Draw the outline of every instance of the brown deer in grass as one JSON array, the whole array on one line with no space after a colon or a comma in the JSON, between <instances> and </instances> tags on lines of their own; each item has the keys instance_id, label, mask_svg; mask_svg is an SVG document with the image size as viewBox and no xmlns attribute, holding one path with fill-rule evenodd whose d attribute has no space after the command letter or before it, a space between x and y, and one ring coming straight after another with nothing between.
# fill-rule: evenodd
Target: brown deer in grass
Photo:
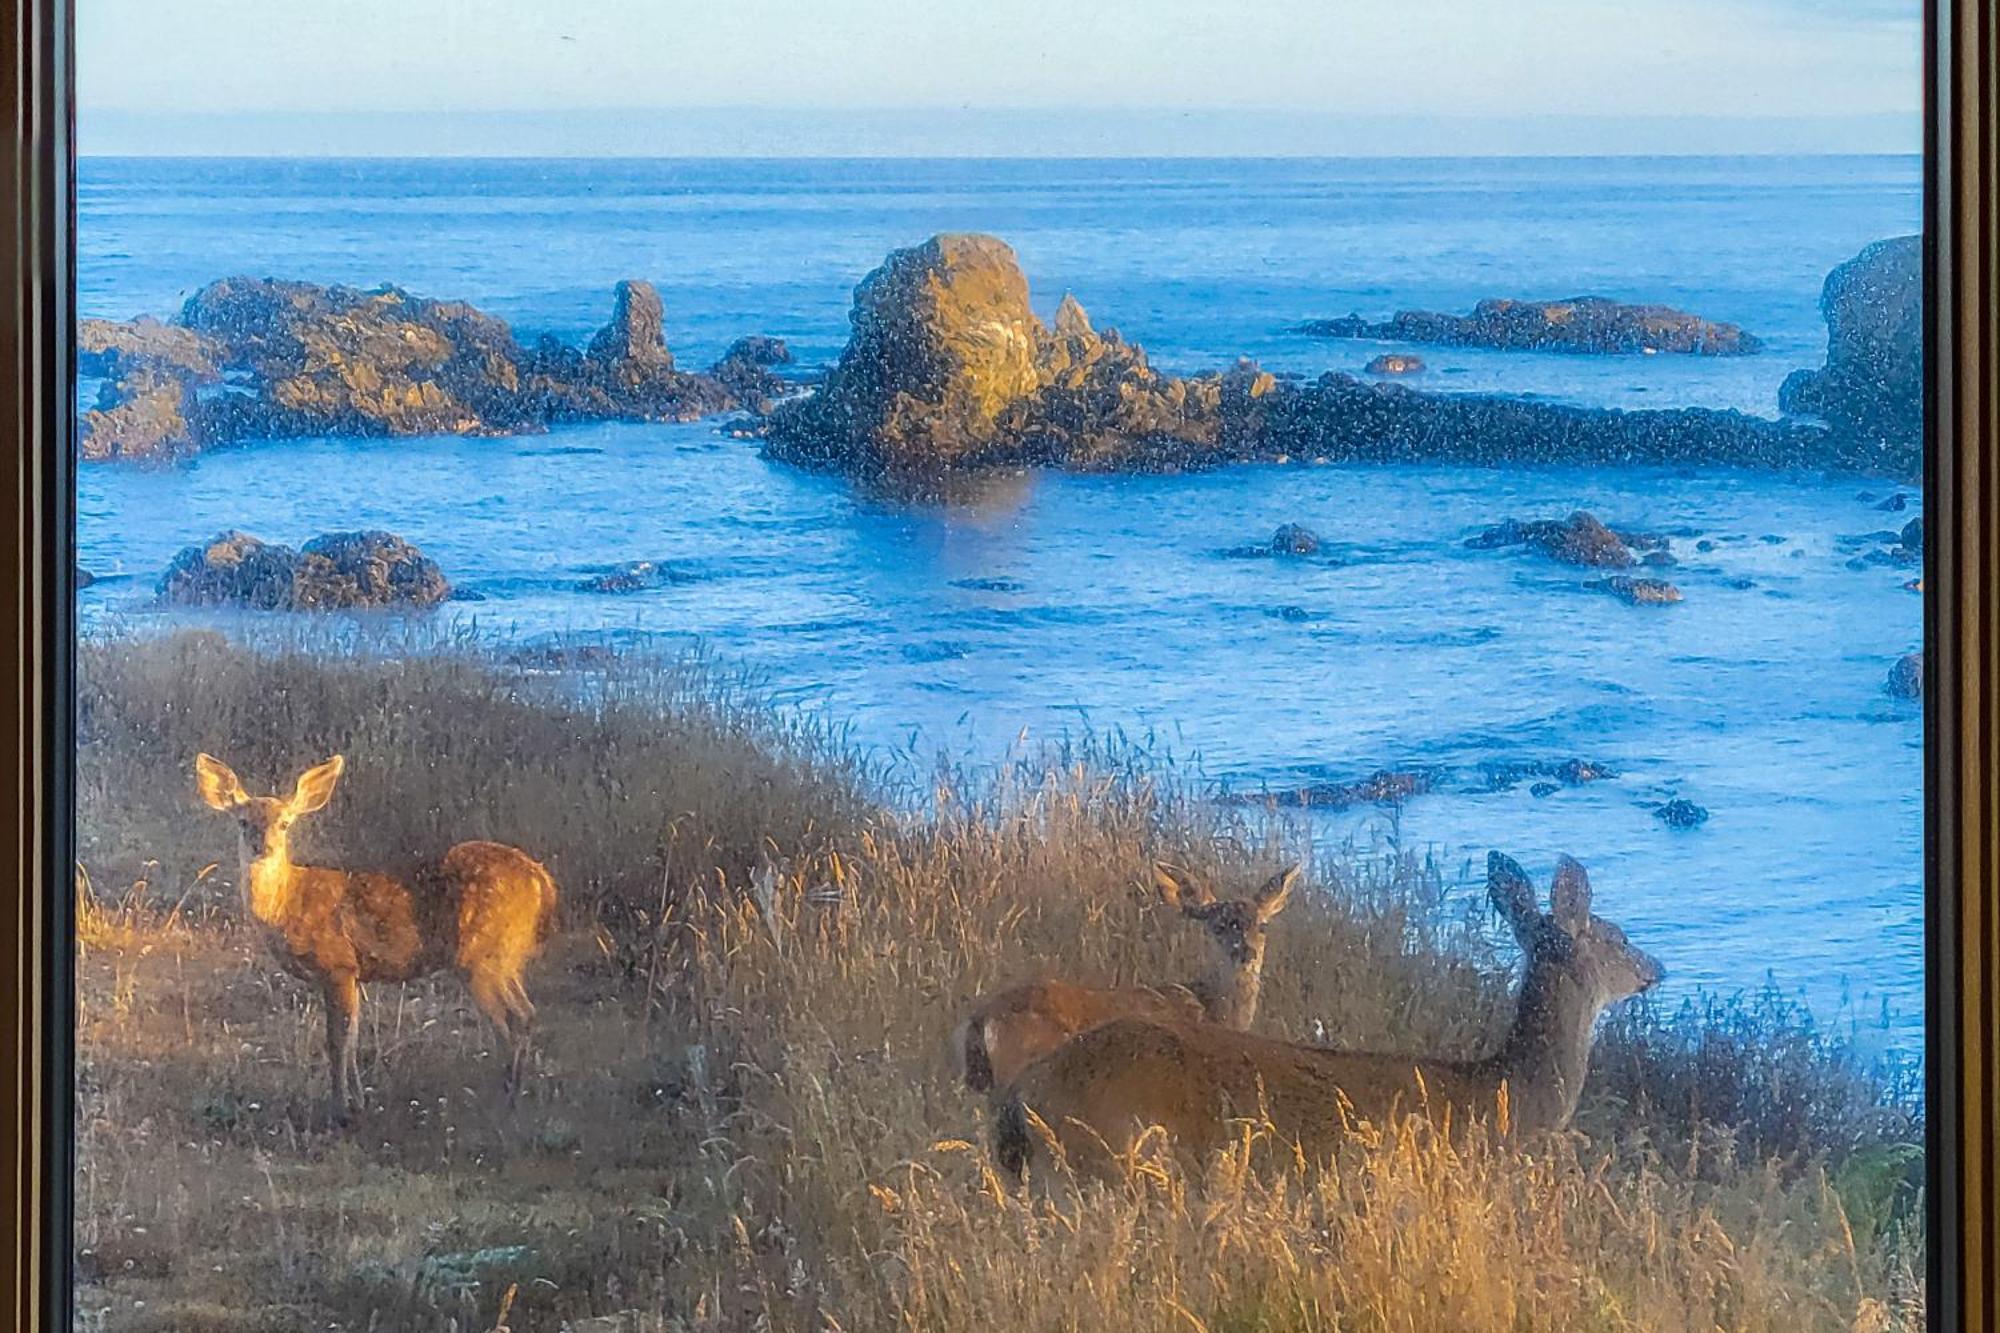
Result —
<instances>
[{"instance_id":1,"label":"brown deer in grass","mask_svg":"<svg viewBox=\"0 0 2000 1333\"><path fill-rule=\"evenodd\" d=\"M486 841L461 842L407 883L386 875L294 864L288 840L295 821L326 806L345 765L337 755L300 776L290 797L251 797L227 764L201 753L195 765L200 794L211 808L233 815L238 825L243 899L282 967L320 989L325 1002L333 1121L344 1124L359 1102L358 1034L362 983L403 981L450 967L464 977L475 1002L511 1049L505 1085L511 1099L526 1069L534 1011L522 983L523 968L552 931L558 891L547 869L516 848Z\"/></svg>"},{"instance_id":2,"label":"brown deer in grass","mask_svg":"<svg viewBox=\"0 0 2000 1333\"><path fill-rule=\"evenodd\" d=\"M1202 1163L1231 1137L1231 1120L1266 1118L1279 1136L1322 1158L1354 1118L1380 1125L1405 1112L1494 1114L1504 1091L1508 1125L1518 1134L1564 1127L1573 1115L1584 1082L1596 1019L1608 1004L1651 988L1664 974L1659 962L1630 944L1618 926L1591 914L1589 881L1581 864L1563 856L1555 873L1550 913L1538 911L1534 887L1517 863L1495 851L1489 858L1489 898L1512 928L1527 960L1512 1027L1496 1051L1480 1059L1459 1060L1412 1054L1347 1051L1285 1042L1205 1024L1138 1018L1119 1019L1082 1034L1025 1069L1007 1093L996 1121L995 1158L1018 1175L1043 1141L1043 1125L1074 1164L1102 1170L1106 1154L1127 1154L1148 1126L1162 1126L1185 1162Z\"/></svg>"},{"instance_id":3,"label":"brown deer in grass","mask_svg":"<svg viewBox=\"0 0 2000 1333\"><path fill-rule=\"evenodd\" d=\"M1121 1017L1212 1022L1243 1031L1254 1021L1260 995L1268 925L1286 905L1301 868L1295 865L1277 874L1246 899L1218 900L1209 886L1172 867L1156 863L1153 882L1163 901L1203 927L1214 952L1211 973L1181 986L1096 988L1051 979L1026 983L980 1000L956 1029L952 1043L967 1087L981 1091L1008 1085L1029 1064L1079 1033Z\"/></svg>"}]
</instances>

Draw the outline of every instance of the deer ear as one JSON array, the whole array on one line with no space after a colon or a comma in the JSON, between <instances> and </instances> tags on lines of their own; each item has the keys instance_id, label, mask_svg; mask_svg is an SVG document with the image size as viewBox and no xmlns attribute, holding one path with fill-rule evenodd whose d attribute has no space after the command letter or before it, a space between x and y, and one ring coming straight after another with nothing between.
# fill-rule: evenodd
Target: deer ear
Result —
<instances>
[{"instance_id":1,"label":"deer ear","mask_svg":"<svg viewBox=\"0 0 2000 1333\"><path fill-rule=\"evenodd\" d=\"M1294 864L1271 878L1257 892L1254 902L1258 923L1268 923L1285 908L1301 872L1301 865Z\"/></svg>"},{"instance_id":2,"label":"deer ear","mask_svg":"<svg viewBox=\"0 0 2000 1333\"><path fill-rule=\"evenodd\" d=\"M1584 866L1565 854L1558 861L1551 892L1552 913L1557 925L1573 937L1588 923L1591 913L1591 888Z\"/></svg>"},{"instance_id":3,"label":"deer ear","mask_svg":"<svg viewBox=\"0 0 2000 1333\"><path fill-rule=\"evenodd\" d=\"M1492 905L1509 924L1518 940L1525 947L1533 940L1540 927L1542 918L1536 904L1534 887L1519 863L1497 851L1490 851L1488 865L1488 894Z\"/></svg>"},{"instance_id":4,"label":"deer ear","mask_svg":"<svg viewBox=\"0 0 2000 1333\"><path fill-rule=\"evenodd\" d=\"M198 789L206 804L217 810L226 810L247 803L248 796L234 771L221 761L205 753L196 756L195 767Z\"/></svg>"},{"instance_id":5,"label":"deer ear","mask_svg":"<svg viewBox=\"0 0 2000 1333\"><path fill-rule=\"evenodd\" d=\"M321 809L327 804L344 769L344 756L336 755L300 776L289 804L290 811L296 815L308 814Z\"/></svg>"},{"instance_id":6,"label":"deer ear","mask_svg":"<svg viewBox=\"0 0 2000 1333\"><path fill-rule=\"evenodd\" d=\"M1167 905L1188 912L1215 901L1213 895L1206 885L1197 881L1185 871L1157 861L1153 867L1154 884L1162 899Z\"/></svg>"}]
</instances>

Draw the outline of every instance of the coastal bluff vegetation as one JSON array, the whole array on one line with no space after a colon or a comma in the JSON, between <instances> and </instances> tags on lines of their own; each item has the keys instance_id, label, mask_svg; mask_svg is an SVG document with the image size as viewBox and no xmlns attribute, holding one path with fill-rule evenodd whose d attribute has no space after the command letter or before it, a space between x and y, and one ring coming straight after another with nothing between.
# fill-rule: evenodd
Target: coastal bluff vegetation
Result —
<instances>
[{"instance_id":1,"label":"coastal bluff vegetation","mask_svg":"<svg viewBox=\"0 0 2000 1333\"><path fill-rule=\"evenodd\" d=\"M683 421L740 409L773 458L856 476L931 479L993 467L1043 466L1092 471L1173 471L1244 461L1662 464L1829 470L1913 480L1921 463L1921 277L1917 237L1872 244L1829 276L1820 303L1830 331L1826 363L1788 378L1774 418L1699 408L1624 410L1575 406L1496 394L1446 394L1332 371L1312 380L1277 376L1246 360L1208 374L1172 375L1066 295L1047 324L1033 312L1028 281L1012 249L992 235L946 234L892 253L855 288L849 342L823 381L804 394L774 371L791 359L780 338L749 335L703 372L678 368L666 341L661 296L643 280L618 284L611 321L582 349L547 336L525 347L505 322L462 302L267 279L228 278L198 290L172 322L85 320L80 330L80 371L102 383L78 442L85 459L163 460L253 439L329 435L507 435L579 421ZM1598 332L1579 350L1624 351L1624 310L1682 351L1741 355L1756 346L1741 330L1650 307L1591 308L1579 323L1579 303L1491 302L1470 317L1508 333L1499 346L1545 348L1551 321ZM1392 331L1357 327L1342 334L1409 337ZM1473 338L1457 324L1430 341Z\"/></svg>"},{"instance_id":2,"label":"coastal bluff vegetation","mask_svg":"<svg viewBox=\"0 0 2000 1333\"><path fill-rule=\"evenodd\" d=\"M469 641L306 633L249 644L205 630L104 633L81 644L78 695L77 1308L103 1332L512 1329L516 1333L1043 1329L1160 1330L1748 1330L1757 1333L1913 1333L1924 1326L1921 1109L1908 1082L1776 994L1629 1004L1606 1019L1571 1130L1524 1146L1489 1121L1440 1134L1425 1117L1360 1127L1323 1161L1307 1162L1256 1122L1200 1172L1153 1143L1107 1188L1052 1171L1021 1188L995 1168L987 1099L964 1088L950 1038L973 998L1036 975L1126 986L1193 974L1205 946L1148 883L1162 860L1232 895L1303 859L1292 901L1271 923L1255 1029L1286 1040L1476 1056L1505 1031L1519 952L1461 893L1471 872L1406 851L1309 853L1303 832L1255 805L1220 803L1169 761L1110 740L1028 752L996 772L897 772L693 658L623 653L593 658L579 682ZM241 909L236 836L201 805L192 764L201 751L226 753L245 782L266 790L337 751L347 764L337 796L297 832L301 862L405 873L465 837L509 841L549 867L565 906L531 980L540 1026L517 1104L490 1095L503 1055L451 980L378 987L362 1017L359 1106L347 1131L321 1127L326 1074L316 997L265 960L265 938ZM1500 847L1545 866L1561 847Z\"/></svg>"}]
</instances>

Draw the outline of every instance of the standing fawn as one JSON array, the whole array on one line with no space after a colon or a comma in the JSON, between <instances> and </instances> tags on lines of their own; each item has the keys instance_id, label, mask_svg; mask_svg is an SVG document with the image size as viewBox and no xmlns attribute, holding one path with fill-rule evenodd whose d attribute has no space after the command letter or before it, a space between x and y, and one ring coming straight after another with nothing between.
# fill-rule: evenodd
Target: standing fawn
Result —
<instances>
[{"instance_id":1,"label":"standing fawn","mask_svg":"<svg viewBox=\"0 0 2000 1333\"><path fill-rule=\"evenodd\" d=\"M1528 961L1511 1029L1495 1053L1475 1060L1339 1050L1291 1043L1206 1025L1138 1018L1120 1019L1085 1033L1028 1067L1008 1091L996 1122L995 1157L1018 1175L1042 1140L1037 1117L1073 1163L1102 1167L1101 1153L1126 1155L1148 1126L1162 1126L1186 1162L1199 1163L1230 1139L1230 1120L1264 1117L1284 1140L1322 1158L1354 1117L1382 1125L1404 1111L1495 1113L1504 1093L1508 1123L1518 1133L1566 1126L1579 1101L1597 1018L1608 1004L1651 988L1664 974L1658 962L1629 943L1618 926L1591 914L1589 881L1581 864L1563 856L1555 873L1550 914L1538 911L1533 886L1517 863L1495 851L1489 857L1489 897L1511 927Z\"/></svg>"},{"instance_id":2,"label":"standing fawn","mask_svg":"<svg viewBox=\"0 0 2000 1333\"><path fill-rule=\"evenodd\" d=\"M320 989L325 1001L333 1121L343 1124L359 1103L358 1033L362 982L406 980L450 967L464 977L475 1002L512 1050L505 1083L510 1099L518 1089L528 1056L534 1010L520 979L525 965L553 930L557 888L545 867L513 847L486 841L461 842L407 884L387 875L299 865L290 858L289 835L295 821L326 806L345 765L338 755L301 775L290 798L250 797L231 768L203 753L195 764L200 793L210 807L235 816L239 832L243 900L282 966Z\"/></svg>"},{"instance_id":3,"label":"standing fawn","mask_svg":"<svg viewBox=\"0 0 2000 1333\"><path fill-rule=\"evenodd\" d=\"M1253 1023L1259 1001L1268 924L1285 907L1300 869L1295 865L1274 876L1246 900L1218 900L1209 887L1164 864L1154 867L1155 886L1164 901L1204 927L1215 953L1212 972L1183 986L1095 988L1054 980L1029 982L980 1000L954 1032L953 1044L966 1085L976 1091L1007 1085L1029 1064L1081 1032L1118 1018L1139 1017L1169 1021L1210 1021L1242 1031Z\"/></svg>"}]
</instances>

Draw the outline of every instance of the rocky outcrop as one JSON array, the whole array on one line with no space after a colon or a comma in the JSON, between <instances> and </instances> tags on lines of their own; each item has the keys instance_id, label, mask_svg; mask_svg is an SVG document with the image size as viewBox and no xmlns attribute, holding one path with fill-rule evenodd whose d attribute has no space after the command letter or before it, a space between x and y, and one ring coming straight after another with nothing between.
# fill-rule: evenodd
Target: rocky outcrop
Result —
<instances>
[{"instance_id":1,"label":"rocky outcrop","mask_svg":"<svg viewBox=\"0 0 2000 1333\"><path fill-rule=\"evenodd\" d=\"M1920 466L1923 384L1922 237L1911 235L1876 242L1828 274L1820 304L1828 326L1828 358L1821 369L1795 371L1780 388L1780 409L1822 418L1854 453L1872 449L1882 458L1881 471L1913 476Z\"/></svg>"},{"instance_id":2,"label":"rocky outcrop","mask_svg":"<svg viewBox=\"0 0 2000 1333\"><path fill-rule=\"evenodd\" d=\"M949 234L892 254L855 289L849 343L822 388L808 399L782 405L769 420L766 449L775 457L802 464L864 473L920 476L987 464L1050 462L1076 467L1142 466L1141 457L1209 452L1224 444L1224 401L1252 402L1276 384L1270 376L1246 367L1233 375L1181 380L1155 373L1141 349L1123 341L1113 329L1099 333L1074 298L1065 298L1047 327L1030 308L1028 284L1011 249L991 235Z\"/></svg>"},{"instance_id":3,"label":"rocky outcrop","mask_svg":"<svg viewBox=\"0 0 2000 1333\"><path fill-rule=\"evenodd\" d=\"M117 459L159 459L180 452L194 435L191 423L198 414L196 390L190 379L141 363L101 386L95 407L82 414L78 448L83 458L95 461Z\"/></svg>"},{"instance_id":4,"label":"rocky outcrop","mask_svg":"<svg viewBox=\"0 0 2000 1333\"><path fill-rule=\"evenodd\" d=\"M140 367L165 367L199 384L219 381L226 352L220 343L194 330L143 317L129 322L88 319L78 322L78 373L83 377L116 379Z\"/></svg>"},{"instance_id":5,"label":"rocky outcrop","mask_svg":"<svg viewBox=\"0 0 2000 1333\"><path fill-rule=\"evenodd\" d=\"M1923 666L1924 660L1922 652L1912 652L1899 659L1891 668L1884 682L1884 690L1893 697L1913 700L1922 698L1923 692Z\"/></svg>"},{"instance_id":6,"label":"rocky outcrop","mask_svg":"<svg viewBox=\"0 0 2000 1333\"><path fill-rule=\"evenodd\" d=\"M95 410L85 416L79 447L86 458L167 458L245 439L325 435L500 435L536 431L565 420L683 420L726 409L737 399L716 377L678 372L663 336L663 304L650 283L619 283L612 319L583 351L549 338L526 351L505 322L464 303L416 297L391 286L370 290L263 279L232 278L209 284L188 300L175 323L91 321L83 336L85 364L108 377Z\"/></svg>"},{"instance_id":7,"label":"rocky outcrop","mask_svg":"<svg viewBox=\"0 0 2000 1333\"><path fill-rule=\"evenodd\" d=\"M752 335L735 340L710 370L710 375L723 385L744 407L756 412L768 412L772 403L791 389L791 385L776 373L774 367L792 364L794 355L783 339L762 335Z\"/></svg>"},{"instance_id":8,"label":"rocky outcrop","mask_svg":"<svg viewBox=\"0 0 2000 1333\"><path fill-rule=\"evenodd\" d=\"M314 538L299 549L266 542L244 533L229 531L177 553L156 588L162 602L184 606L229 606L265 610L322 610L393 607L420 608L434 606L451 596L451 587L435 563L402 538L380 531L333 533Z\"/></svg>"},{"instance_id":9,"label":"rocky outcrop","mask_svg":"<svg viewBox=\"0 0 2000 1333\"><path fill-rule=\"evenodd\" d=\"M1578 510L1563 520L1506 521L1488 528L1468 540L1466 546L1475 549L1490 549L1523 544L1565 563L1598 568L1628 568L1638 562L1626 538L1603 524L1591 512Z\"/></svg>"},{"instance_id":10,"label":"rocky outcrop","mask_svg":"<svg viewBox=\"0 0 2000 1333\"><path fill-rule=\"evenodd\" d=\"M1597 296L1555 301L1484 299L1466 317L1425 311L1400 311L1386 321L1370 322L1357 315L1304 323L1298 331L1314 336L1356 338L1507 350L1609 355L1663 353L1723 356L1752 354L1761 350L1761 342L1734 324L1715 322L1659 304L1626 304Z\"/></svg>"},{"instance_id":11,"label":"rocky outcrop","mask_svg":"<svg viewBox=\"0 0 2000 1333\"><path fill-rule=\"evenodd\" d=\"M1818 426L1709 410L1615 411L1492 396L1436 394L1332 372L1311 383L1280 380L1247 361L1222 374L1177 378L1153 370L1142 349L1094 326L1075 299L1065 298L1046 327L1030 309L1028 284L1010 248L989 235L945 235L892 255L856 288L850 341L822 389L773 411L765 430L767 453L781 460L863 476L942 479L956 472L990 466L1052 465L1086 470L1173 470L1252 460L1632 463L1835 468L1851 465Z\"/></svg>"}]
</instances>

